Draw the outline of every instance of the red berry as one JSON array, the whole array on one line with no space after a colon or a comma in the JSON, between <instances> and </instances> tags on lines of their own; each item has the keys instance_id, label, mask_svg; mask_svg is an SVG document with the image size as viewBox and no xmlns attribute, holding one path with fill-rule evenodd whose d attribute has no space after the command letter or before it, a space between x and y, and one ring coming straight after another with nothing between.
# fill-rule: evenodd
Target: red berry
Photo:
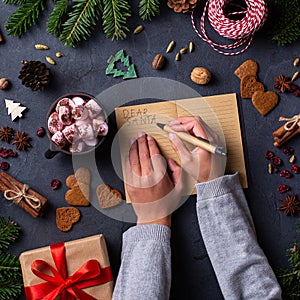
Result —
<instances>
[{"instance_id":1,"label":"red berry","mask_svg":"<svg viewBox=\"0 0 300 300\"><path fill-rule=\"evenodd\" d=\"M275 156L270 159L270 160L273 165L278 166L282 164L282 161L279 157Z\"/></svg>"},{"instance_id":2,"label":"red berry","mask_svg":"<svg viewBox=\"0 0 300 300\"><path fill-rule=\"evenodd\" d=\"M290 146L286 146L282 148L283 153L287 155L291 155L294 154L294 148Z\"/></svg>"},{"instance_id":3,"label":"red berry","mask_svg":"<svg viewBox=\"0 0 300 300\"><path fill-rule=\"evenodd\" d=\"M275 154L271 151L267 150L265 156L266 159L269 160L273 157L275 157Z\"/></svg>"},{"instance_id":4,"label":"red berry","mask_svg":"<svg viewBox=\"0 0 300 300\"><path fill-rule=\"evenodd\" d=\"M284 193L290 190L290 187L284 184L280 184L277 188L278 192L280 193Z\"/></svg>"},{"instance_id":5,"label":"red berry","mask_svg":"<svg viewBox=\"0 0 300 300\"><path fill-rule=\"evenodd\" d=\"M45 128L41 127L37 130L37 132L36 133L38 137L43 137L45 134L46 133Z\"/></svg>"},{"instance_id":6,"label":"red berry","mask_svg":"<svg viewBox=\"0 0 300 300\"><path fill-rule=\"evenodd\" d=\"M299 97L300 95L300 89L299 89L293 92L293 94L294 96Z\"/></svg>"},{"instance_id":7,"label":"red berry","mask_svg":"<svg viewBox=\"0 0 300 300\"><path fill-rule=\"evenodd\" d=\"M51 182L51 188L54 190L58 189L61 185L61 181L57 179L53 179Z\"/></svg>"},{"instance_id":8,"label":"red berry","mask_svg":"<svg viewBox=\"0 0 300 300\"><path fill-rule=\"evenodd\" d=\"M283 170L281 171L280 172L280 176L283 177L287 178L288 179L292 177L292 174L287 170Z\"/></svg>"},{"instance_id":9,"label":"red berry","mask_svg":"<svg viewBox=\"0 0 300 300\"><path fill-rule=\"evenodd\" d=\"M294 164L291 166L291 171L295 174L299 174L300 170L300 167L298 165Z\"/></svg>"},{"instance_id":10,"label":"red berry","mask_svg":"<svg viewBox=\"0 0 300 300\"><path fill-rule=\"evenodd\" d=\"M10 167L9 163L8 163L4 161L3 161L1 162L0 163L0 169L4 171L8 170Z\"/></svg>"}]
</instances>

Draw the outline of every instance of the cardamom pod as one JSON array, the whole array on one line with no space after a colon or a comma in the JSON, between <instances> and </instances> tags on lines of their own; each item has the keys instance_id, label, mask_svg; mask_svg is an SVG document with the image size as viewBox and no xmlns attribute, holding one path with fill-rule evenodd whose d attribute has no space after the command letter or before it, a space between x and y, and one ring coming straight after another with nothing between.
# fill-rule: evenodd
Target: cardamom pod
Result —
<instances>
[{"instance_id":1,"label":"cardamom pod","mask_svg":"<svg viewBox=\"0 0 300 300\"><path fill-rule=\"evenodd\" d=\"M166 53L168 53L172 52L175 46L175 41L171 41L168 46L166 50Z\"/></svg>"},{"instance_id":2,"label":"cardamom pod","mask_svg":"<svg viewBox=\"0 0 300 300\"><path fill-rule=\"evenodd\" d=\"M292 82L296 80L298 78L299 74L298 70L297 72L294 73L291 80Z\"/></svg>"},{"instance_id":3,"label":"cardamom pod","mask_svg":"<svg viewBox=\"0 0 300 300\"><path fill-rule=\"evenodd\" d=\"M299 65L300 59L298 57L294 60L293 65L295 67Z\"/></svg>"},{"instance_id":4,"label":"cardamom pod","mask_svg":"<svg viewBox=\"0 0 300 300\"><path fill-rule=\"evenodd\" d=\"M181 48L179 52L181 53L179 54L183 54L187 53L187 48Z\"/></svg>"},{"instance_id":5,"label":"cardamom pod","mask_svg":"<svg viewBox=\"0 0 300 300\"><path fill-rule=\"evenodd\" d=\"M144 27L142 25L138 25L140 26L137 26L133 32L135 34L137 34L143 31Z\"/></svg>"},{"instance_id":6,"label":"cardamom pod","mask_svg":"<svg viewBox=\"0 0 300 300\"><path fill-rule=\"evenodd\" d=\"M51 57L47 56L46 57L46 61L51 64L53 65L57 64L56 63Z\"/></svg>"},{"instance_id":7,"label":"cardamom pod","mask_svg":"<svg viewBox=\"0 0 300 300\"><path fill-rule=\"evenodd\" d=\"M38 50L47 50L50 48L46 45L42 44L35 44L35 48Z\"/></svg>"},{"instance_id":8,"label":"cardamom pod","mask_svg":"<svg viewBox=\"0 0 300 300\"><path fill-rule=\"evenodd\" d=\"M63 56L65 56L60 52L56 52L55 56L59 58Z\"/></svg>"},{"instance_id":9,"label":"cardamom pod","mask_svg":"<svg viewBox=\"0 0 300 300\"><path fill-rule=\"evenodd\" d=\"M176 61L180 61L181 59L181 54L179 53L177 53L175 59Z\"/></svg>"},{"instance_id":10,"label":"cardamom pod","mask_svg":"<svg viewBox=\"0 0 300 300\"><path fill-rule=\"evenodd\" d=\"M290 163L294 163L296 159L295 155L292 155L289 160Z\"/></svg>"},{"instance_id":11,"label":"cardamom pod","mask_svg":"<svg viewBox=\"0 0 300 300\"><path fill-rule=\"evenodd\" d=\"M194 44L195 43L191 42L189 44L189 51L191 54L194 50Z\"/></svg>"},{"instance_id":12,"label":"cardamom pod","mask_svg":"<svg viewBox=\"0 0 300 300\"><path fill-rule=\"evenodd\" d=\"M271 174L273 173L273 166L270 162L268 165L268 173Z\"/></svg>"}]
</instances>

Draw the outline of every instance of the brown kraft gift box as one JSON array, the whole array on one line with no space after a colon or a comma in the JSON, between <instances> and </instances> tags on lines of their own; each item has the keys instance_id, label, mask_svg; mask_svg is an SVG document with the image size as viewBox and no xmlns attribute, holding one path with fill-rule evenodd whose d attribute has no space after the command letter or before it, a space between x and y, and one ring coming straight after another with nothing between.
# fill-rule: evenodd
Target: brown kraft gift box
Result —
<instances>
[{"instance_id":1,"label":"brown kraft gift box","mask_svg":"<svg viewBox=\"0 0 300 300\"><path fill-rule=\"evenodd\" d=\"M86 263L91 260L97 260L100 266L102 275L107 272L109 274L107 282L93 286L82 288L82 291L97 299L107 300L112 298L113 287L113 283L108 255L104 236L101 234L63 243L59 243L65 246L65 257L67 273L67 277L72 275L82 267ZM26 299L40 299L37 297L32 297L28 290L35 286L47 282L34 274L31 267L40 260L44 261L58 271L51 253L51 246L36 249L24 252L20 256L20 260L22 271L25 292L26 294ZM76 297L72 297L67 291L66 299L80 299ZM63 299L62 293L53 299ZM53 274L43 270L48 275L53 276Z\"/></svg>"}]
</instances>

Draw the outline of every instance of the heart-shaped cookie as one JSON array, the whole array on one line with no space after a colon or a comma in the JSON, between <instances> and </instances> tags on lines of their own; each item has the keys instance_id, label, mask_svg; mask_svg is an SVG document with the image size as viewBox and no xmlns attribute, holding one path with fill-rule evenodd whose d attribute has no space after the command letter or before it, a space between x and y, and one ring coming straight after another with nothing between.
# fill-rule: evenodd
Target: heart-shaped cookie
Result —
<instances>
[{"instance_id":1,"label":"heart-shaped cookie","mask_svg":"<svg viewBox=\"0 0 300 300\"><path fill-rule=\"evenodd\" d=\"M81 167L73 174L67 177L66 182L67 187L71 189L66 192L65 196L65 200L66 200L68 204L75 206L88 206L90 205L89 198L90 186L90 182L91 178L90 171L86 168Z\"/></svg>"},{"instance_id":2,"label":"heart-shaped cookie","mask_svg":"<svg viewBox=\"0 0 300 300\"><path fill-rule=\"evenodd\" d=\"M121 203L122 201L122 197L121 193L117 190L113 189L111 189L109 185L105 184L100 184L97 188L96 192L98 199L99 205L100 203L101 208L105 209L106 208L110 208L115 206Z\"/></svg>"},{"instance_id":3,"label":"heart-shaped cookie","mask_svg":"<svg viewBox=\"0 0 300 300\"><path fill-rule=\"evenodd\" d=\"M264 92L258 91L254 93L252 97L252 102L254 106L263 116L267 114L274 108L275 108L278 103L279 99L278 95L274 92L270 91Z\"/></svg>"},{"instance_id":4,"label":"heart-shaped cookie","mask_svg":"<svg viewBox=\"0 0 300 300\"><path fill-rule=\"evenodd\" d=\"M66 232L70 230L75 223L79 221L80 217L80 212L77 208L73 207L62 207L56 209L56 224L59 230Z\"/></svg>"},{"instance_id":5,"label":"heart-shaped cookie","mask_svg":"<svg viewBox=\"0 0 300 300\"><path fill-rule=\"evenodd\" d=\"M240 83L240 87L241 97L244 98L251 98L254 92L259 91L264 91L264 85L260 82L258 82L256 76L250 75L246 75L248 76L243 77Z\"/></svg>"},{"instance_id":6,"label":"heart-shaped cookie","mask_svg":"<svg viewBox=\"0 0 300 300\"><path fill-rule=\"evenodd\" d=\"M256 76L258 71L258 65L255 61L251 60L247 60L238 67L234 72L234 73L237 77L241 79L246 76L249 75L251 75Z\"/></svg>"}]
</instances>

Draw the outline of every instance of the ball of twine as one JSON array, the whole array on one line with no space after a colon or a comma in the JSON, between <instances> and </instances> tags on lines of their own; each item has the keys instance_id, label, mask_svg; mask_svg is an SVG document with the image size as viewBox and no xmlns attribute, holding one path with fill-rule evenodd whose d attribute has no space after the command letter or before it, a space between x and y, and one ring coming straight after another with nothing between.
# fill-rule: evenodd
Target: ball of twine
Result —
<instances>
[{"instance_id":1,"label":"ball of twine","mask_svg":"<svg viewBox=\"0 0 300 300\"><path fill-rule=\"evenodd\" d=\"M219 53L226 55L237 55L247 50L251 43L256 32L262 27L266 20L268 15L268 10L265 1L261 0L245 0L245 5L238 4L230 0L208 0L205 5L200 21L200 32L196 27L194 18L195 12L193 11L191 15L192 25L196 33L201 39L210 44L213 49ZM206 33L205 24L206 14L210 24L215 31L221 36L228 39L235 40L235 42L228 44L220 44L212 41ZM242 47L244 47L237 51L231 51L232 49L236 49Z\"/></svg>"}]
</instances>

